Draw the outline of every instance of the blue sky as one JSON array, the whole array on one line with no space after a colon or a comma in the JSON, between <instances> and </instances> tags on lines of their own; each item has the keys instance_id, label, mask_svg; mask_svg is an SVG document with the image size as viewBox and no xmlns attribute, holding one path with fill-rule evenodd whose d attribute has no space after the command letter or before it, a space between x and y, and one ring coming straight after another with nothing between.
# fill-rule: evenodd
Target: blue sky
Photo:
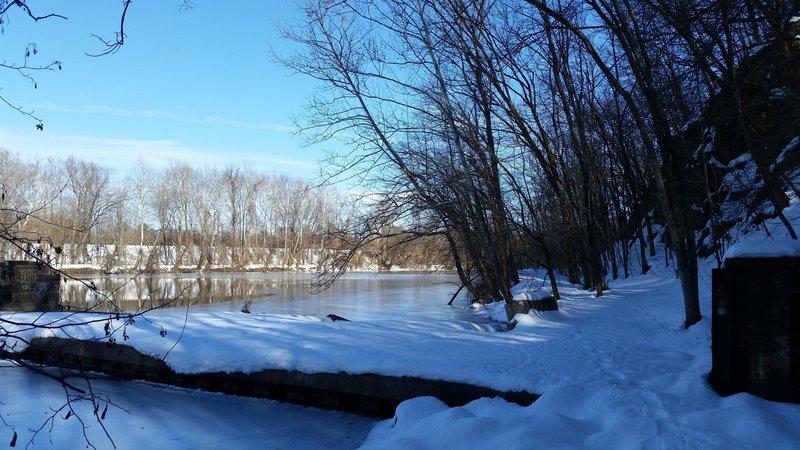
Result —
<instances>
[{"instance_id":1,"label":"blue sky","mask_svg":"<svg viewBox=\"0 0 800 450\"><path fill-rule=\"evenodd\" d=\"M36 122L6 107L0 107L0 147L31 158L73 155L81 159L95 161L122 176L140 156L154 166L166 166L170 160L185 160L199 167L205 164L222 167L240 162L266 173L278 173L307 178L315 176L324 153L320 147L303 148L301 137L291 135L292 116L300 113L307 97L312 93L314 82L275 63L270 56L270 46L280 53L291 51L290 44L279 38L278 25L303 19L293 0L221 2L195 0L195 9L179 11L180 0L134 0L125 21L126 41L118 53L97 58L85 55L103 49L92 33L109 38L118 27L122 0L83 0L74 2L38 1L31 3L38 14L54 12L68 16L68 20L53 18L35 23L12 9L0 40L0 60L18 62L28 42L36 42L39 51L31 62L45 64L55 59L62 61L63 71L33 73L38 86L8 70L0 70L0 94L44 120L44 132L36 131Z\"/></svg>"}]
</instances>

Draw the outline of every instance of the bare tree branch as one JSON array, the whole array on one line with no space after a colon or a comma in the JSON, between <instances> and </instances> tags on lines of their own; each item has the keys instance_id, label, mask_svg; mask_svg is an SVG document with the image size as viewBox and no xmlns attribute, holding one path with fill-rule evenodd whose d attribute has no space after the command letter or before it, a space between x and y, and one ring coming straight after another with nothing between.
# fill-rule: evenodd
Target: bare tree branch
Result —
<instances>
[{"instance_id":1,"label":"bare tree branch","mask_svg":"<svg viewBox=\"0 0 800 450\"><path fill-rule=\"evenodd\" d=\"M125 37L124 27L127 13L132 0L124 0L122 12L120 16L119 31L115 32L113 39L105 39L93 33L92 36L99 40L104 45L104 49L97 53L86 53L87 56L95 57L99 57L115 53L121 48L124 43Z\"/></svg>"}]
</instances>

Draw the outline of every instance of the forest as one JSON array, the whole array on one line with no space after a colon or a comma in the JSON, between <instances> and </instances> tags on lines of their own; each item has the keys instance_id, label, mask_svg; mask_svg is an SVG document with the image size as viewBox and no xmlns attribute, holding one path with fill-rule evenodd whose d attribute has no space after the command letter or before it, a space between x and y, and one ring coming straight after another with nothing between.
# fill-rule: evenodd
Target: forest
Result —
<instances>
[{"instance_id":1,"label":"forest","mask_svg":"<svg viewBox=\"0 0 800 450\"><path fill-rule=\"evenodd\" d=\"M556 271L602 296L610 279L647 270L655 238L665 243L682 287L687 327L700 320L697 258L722 258L733 229L756 229L768 217L779 217L792 239L798 235L781 211L798 196L797 176L800 159L800 22L797 1L547 0L456 0L338 1L313 0L305 2L306 21L282 32L302 49L281 59L285 65L318 81L320 87L299 124L312 141L340 140L350 148L331 169L332 175L362 177L378 199L356 227L339 234L366 244L385 223L402 223L417 236L444 236L462 281L475 297L513 302L512 289L520 267L547 268L554 296L558 298Z\"/></svg>"}]
</instances>

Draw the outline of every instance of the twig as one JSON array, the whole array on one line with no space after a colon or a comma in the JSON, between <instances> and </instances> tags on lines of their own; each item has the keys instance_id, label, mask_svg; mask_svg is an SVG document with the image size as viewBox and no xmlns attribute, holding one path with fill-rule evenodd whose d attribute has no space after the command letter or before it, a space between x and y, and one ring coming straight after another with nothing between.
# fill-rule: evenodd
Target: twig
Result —
<instances>
[{"instance_id":1,"label":"twig","mask_svg":"<svg viewBox=\"0 0 800 450\"><path fill-rule=\"evenodd\" d=\"M106 49L96 54L84 53L88 56L95 57L99 57L115 53L119 50L124 43L125 36L124 27L127 12L132 0L125 0L123 10L120 17L119 31L115 32L115 36L114 40L106 40L95 34L91 35L101 41L105 45Z\"/></svg>"}]
</instances>

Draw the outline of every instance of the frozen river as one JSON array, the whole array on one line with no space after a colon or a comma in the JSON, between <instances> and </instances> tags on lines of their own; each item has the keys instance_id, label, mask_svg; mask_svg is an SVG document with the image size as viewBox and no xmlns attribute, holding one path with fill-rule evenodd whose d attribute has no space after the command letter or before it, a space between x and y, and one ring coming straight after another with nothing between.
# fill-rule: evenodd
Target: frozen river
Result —
<instances>
[{"instance_id":1,"label":"frozen river","mask_svg":"<svg viewBox=\"0 0 800 450\"><path fill-rule=\"evenodd\" d=\"M351 320L372 320L382 318L417 320L462 320L481 323L488 322L485 317L475 313L462 295L452 306L446 305L458 288L458 277L449 274L411 273L347 273L329 289L319 293L311 293L312 275L304 273L272 272L266 273L155 274L149 274L136 277L117 275L84 277L83 281L93 283L103 295L98 295L84 284L70 279L63 290L62 301L75 309L93 308L99 310L113 310L115 305L124 310L130 311L166 304L170 307L190 307L194 310L240 311L246 303L252 313L288 314L326 316L332 313Z\"/></svg>"}]
</instances>

